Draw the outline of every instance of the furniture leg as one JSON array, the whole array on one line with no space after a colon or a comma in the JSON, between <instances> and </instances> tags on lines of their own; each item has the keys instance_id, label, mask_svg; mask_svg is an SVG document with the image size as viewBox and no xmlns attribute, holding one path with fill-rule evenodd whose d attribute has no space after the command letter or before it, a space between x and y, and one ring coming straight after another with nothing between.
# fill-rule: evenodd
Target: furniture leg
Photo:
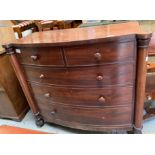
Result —
<instances>
[{"instance_id":1,"label":"furniture leg","mask_svg":"<svg viewBox=\"0 0 155 155\"><path fill-rule=\"evenodd\" d=\"M138 50L137 59L137 71L136 84L137 82L136 89L136 99L135 112L134 133L141 133L142 125L144 104L145 92L146 74L146 68L147 64L146 59L147 61L148 50L147 50L151 36L151 34L147 35L137 35Z\"/></svg>"},{"instance_id":2,"label":"furniture leg","mask_svg":"<svg viewBox=\"0 0 155 155\"><path fill-rule=\"evenodd\" d=\"M27 99L30 107L31 107L33 113L36 119L36 125L40 127L44 125L44 121L40 113L39 108L38 109L36 102L35 104L35 100L31 92L31 90L30 85L25 81L27 81L24 73L23 70L16 57L16 53L15 53L14 49L13 49L9 47L7 50L7 53L11 55L11 57L10 55L12 65L16 73L18 79L24 92Z\"/></svg>"}]
</instances>

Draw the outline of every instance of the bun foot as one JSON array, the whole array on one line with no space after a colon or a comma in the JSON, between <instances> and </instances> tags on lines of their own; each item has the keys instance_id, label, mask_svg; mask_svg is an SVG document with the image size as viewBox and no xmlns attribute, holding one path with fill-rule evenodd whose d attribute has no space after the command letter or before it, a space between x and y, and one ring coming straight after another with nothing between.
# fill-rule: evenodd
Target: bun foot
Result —
<instances>
[{"instance_id":1,"label":"bun foot","mask_svg":"<svg viewBox=\"0 0 155 155\"><path fill-rule=\"evenodd\" d=\"M139 128L135 128L134 126L133 130L129 131L126 132L129 134L142 134L142 130Z\"/></svg>"},{"instance_id":2,"label":"bun foot","mask_svg":"<svg viewBox=\"0 0 155 155\"><path fill-rule=\"evenodd\" d=\"M38 127L42 127L44 124L44 120L41 115L39 111L38 113L34 114L36 120L36 124Z\"/></svg>"},{"instance_id":3,"label":"bun foot","mask_svg":"<svg viewBox=\"0 0 155 155\"><path fill-rule=\"evenodd\" d=\"M142 131L140 130L134 129L133 133L136 134L142 134Z\"/></svg>"},{"instance_id":4,"label":"bun foot","mask_svg":"<svg viewBox=\"0 0 155 155\"><path fill-rule=\"evenodd\" d=\"M38 127L42 127L44 124L44 120L42 119L38 119L37 121L36 119L36 124Z\"/></svg>"}]
</instances>

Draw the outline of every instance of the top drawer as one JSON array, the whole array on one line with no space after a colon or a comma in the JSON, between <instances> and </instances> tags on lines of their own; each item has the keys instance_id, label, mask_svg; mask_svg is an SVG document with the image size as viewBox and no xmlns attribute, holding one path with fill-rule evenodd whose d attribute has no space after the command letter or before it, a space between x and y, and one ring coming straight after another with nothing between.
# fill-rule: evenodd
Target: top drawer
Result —
<instances>
[{"instance_id":1,"label":"top drawer","mask_svg":"<svg viewBox=\"0 0 155 155\"><path fill-rule=\"evenodd\" d=\"M82 45L78 46L66 47L64 49L67 62L67 65L70 66L75 66L90 65L106 63L111 63L121 61L126 61L133 60L135 51L135 42L126 42L124 43L116 43L98 44Z\"/></svg>"},{"instance_id":2,"label":"top drawer","mask_svg":"<svg viewBox=\"0 0 155 155\"><path fill-rule=\"evenodd\" d=\"M36 65L39 66L64 66L63 55L62 57L61 49L56 47L37 47L35 48L21 48L19 52L19 50L16 50L17 54L17 56L22 64Z\"/></svg>"}]
</instances>

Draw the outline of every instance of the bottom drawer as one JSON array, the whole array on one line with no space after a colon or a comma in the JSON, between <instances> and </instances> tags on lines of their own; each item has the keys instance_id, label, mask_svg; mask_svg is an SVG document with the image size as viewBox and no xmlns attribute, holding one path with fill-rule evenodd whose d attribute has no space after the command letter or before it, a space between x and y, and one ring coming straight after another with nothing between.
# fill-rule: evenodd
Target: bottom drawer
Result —
<instances>
[{"instance_id":1,"label":"bottom drawer","mask_svg":"<svg viewBox=\"0 0 155 155\"><path fill-rule=\"evenodd\" d=\"M50 105L42 103L38 103L38 105L40 109L42 115L47 122L55 122L53 123L62 122L67 122L70 126L72 123L72 127L77 127L77 123L79 125L103 125L107 126L114 125L131 125L132 123L132 116L133 112L132 110L132 106L121 107L117 108L88 108L78 107L74 107L63 105L54 104Z\"/></svg>"}]
</instances>

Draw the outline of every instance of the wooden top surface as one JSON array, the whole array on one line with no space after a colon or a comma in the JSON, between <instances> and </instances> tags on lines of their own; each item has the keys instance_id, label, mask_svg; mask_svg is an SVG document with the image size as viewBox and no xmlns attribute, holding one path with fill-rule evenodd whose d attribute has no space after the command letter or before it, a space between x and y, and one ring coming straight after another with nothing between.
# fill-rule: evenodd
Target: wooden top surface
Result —
<instances>
[{"instance_id":1,"label":"wooden top surface","mask_svg":"<svg viewBox=\"0 0 155 155\"><path fill-rule=\"evenodd\" d=\"M55 45L64 45L90 41L95 40L103 39L108 37L108 38L120 36L125 35L141 34L143 33L142 30L141 30L138 22L129 22L127 23L115 24L104 26L97 26L82 28L74 28L70 29L58 30L39 32L33 33L33 34L26 37L20 39L15 42L10 44L16 47L21 46L32 46L41 44L48 45L46 44Z\"/></svg>"}]
</instances>

